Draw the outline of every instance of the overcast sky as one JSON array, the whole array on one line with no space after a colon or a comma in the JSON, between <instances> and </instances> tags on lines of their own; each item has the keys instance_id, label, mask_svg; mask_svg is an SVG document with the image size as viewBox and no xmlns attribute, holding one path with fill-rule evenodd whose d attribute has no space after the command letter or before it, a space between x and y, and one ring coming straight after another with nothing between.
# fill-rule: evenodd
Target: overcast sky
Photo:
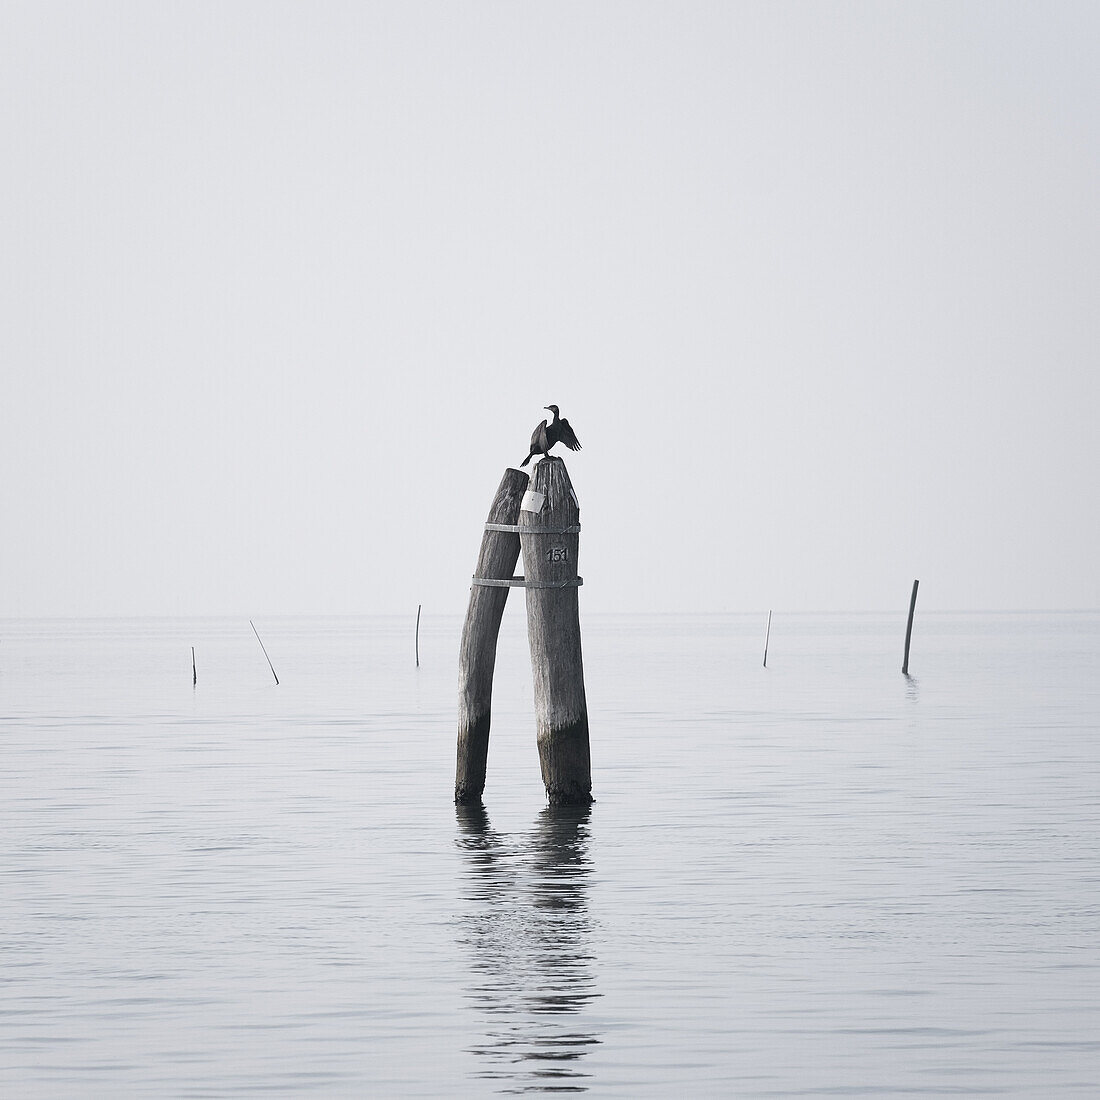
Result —
<instances>
[{"instance_id":1,"label":"overcast sky","mask_svg":"<svg viewBox=\"0 0 1100 1100\"><path fill-rule=\"evenodd\" d=\"M546 404L559 404L585 446L567 462L581 505L582 611L905 609L914 576L926 609L1098 608L1100 601L1097 411L1100 405L1100 5L1095 3L459 2L0 3L0 371L0 615L348 613L464 610L485 514L505 467L518 464Z\"/></svg>"}]
</instances>

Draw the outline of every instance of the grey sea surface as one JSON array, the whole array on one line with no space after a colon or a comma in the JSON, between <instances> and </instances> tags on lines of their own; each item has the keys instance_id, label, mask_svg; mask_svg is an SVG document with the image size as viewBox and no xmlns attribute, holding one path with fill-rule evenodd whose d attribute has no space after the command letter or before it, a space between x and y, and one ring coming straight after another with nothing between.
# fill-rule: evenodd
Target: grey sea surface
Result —
<instances>
[{"instance_id":1,"label":"grey sea surface","mask_svg":"<svg viewBox=\"0 0 1100 1100\"><path fill-rule=\"evenodd\" d=\"M416 669L412 613L406 618L255 619L281 683L277 687L246 619L0 621L0 1095L13 1097L454 1096L587 1091L598 1097L739 1096L1100 1096L1100 613L917 613L909 680L900 673L906 610L890 615L774 615L766 670L761 666L766 615L582 616L596 802L589 810L547 809L539 773L522 600L511 600L501 632L485 808L456 810L453 799L459 618L424 614Z\"/></svg>"}]
</instances>

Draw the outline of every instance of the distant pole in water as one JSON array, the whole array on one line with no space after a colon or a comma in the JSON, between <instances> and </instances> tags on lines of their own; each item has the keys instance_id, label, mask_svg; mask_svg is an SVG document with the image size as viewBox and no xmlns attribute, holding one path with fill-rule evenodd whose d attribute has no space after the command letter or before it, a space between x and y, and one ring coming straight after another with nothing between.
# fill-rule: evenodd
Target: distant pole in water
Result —
<instances>
[{"instance_id":1,"label":"distant pole in water","mask_svg":"<svg viewBox=\"0 0 1100 1100\"><path fill-rule=\"evenodd\" d=\"M766 633L763 661L763 667L767 667L767 658L768 646L770 635L770 625L773 611L769 610Z\"/></svg>"},{"instance_id":2,"label":"distant pole in water","mask_svg":"<svg viewBox=\"0 0 1100 1100\"><path fill-rule=\"evenodd\" d=\"M197 671L195 659L195 651L194 647L191 647L192 651L193 671L193 686L197 684Z\"/></svg>"},{"instance_id":3,"label":"distant pole in water","mask_svg":"<svg viewBox=\"0 0 1100 1100\"><path fill-rule=\"evenodd\" d=\"M418 604L418 609L416 623L415 645L416 649L416 667L419 667L419 650L418 646L419 626L422 605Z\"/></svg>"},{"instance_id":4,"label":"distant pole in water","mask_svg":"<svg viewBox=\"0 0 1100 1100\"><path fill-rule=\"evenodd\" d=\"M913 584L909 609L907 626L905 640L903 665L902 670L904 675L908 676L909 657L912 628L919 581L915 579Z\"/></svg>"},{"instance_id":5,"label":"distant pole in water","mask_svg":"<svg viewBox=\"0 0 1100 1100\"><path fill-rule=\"evenodd\" d=\"M269 657L261 639L251 619L249 621L251 626L255 634L275 679L276 686L279 684L279 680Z\"/></svg>"}]
</instances>

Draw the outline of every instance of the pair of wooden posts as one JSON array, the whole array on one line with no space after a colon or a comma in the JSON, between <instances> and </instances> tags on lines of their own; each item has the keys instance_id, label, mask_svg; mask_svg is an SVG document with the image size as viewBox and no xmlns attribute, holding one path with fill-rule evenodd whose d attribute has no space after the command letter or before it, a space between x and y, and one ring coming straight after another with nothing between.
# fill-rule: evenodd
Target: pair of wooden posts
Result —
<instances>
[{"instance_id":1,"label":"pair of wooden posts","mask_svg":"<svg viewBox=\"0 0 1100 1100\"><path fill-rule=\"evenodd\" d=\"M498 635L509 587L525 587L529 640L533 673L538 747L543 778L551 805L586 804L592 801L589 735L582 665L578 605L579 506L563 460L546 456L534 467L533 486L525 472L508 468L497 491L485 527L460 648L459 716L455 797L456 803L480 802L485 783L491 709L491 695ZM525 576L512 577L522 548Z\"/></svg>"}]
</instances>

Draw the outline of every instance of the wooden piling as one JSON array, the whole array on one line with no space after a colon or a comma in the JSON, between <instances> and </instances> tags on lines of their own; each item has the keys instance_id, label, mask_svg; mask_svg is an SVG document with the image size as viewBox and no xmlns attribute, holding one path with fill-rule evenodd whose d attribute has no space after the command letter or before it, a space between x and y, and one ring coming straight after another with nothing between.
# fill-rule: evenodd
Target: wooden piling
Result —
<instances>
[{"instance_id":1,"label":"wooden piling","mask_svg":"<svg viewBox=\"0 0 1100 1100\"><path fill-rule=\"evenodd\" d=\"M535 467L532 489L525 497L518 521L526 581L526 598L535 701L538 745L543 778L551 805L587 804L592 801L589 732L582 666L578 592L579 506L562 458L545 457Z\"/></svg>"},{"instance_id":2,"label":"wooden piling","mask_svg":"<svg viewBox=\"0 0 1100 1100\"><path fill-rule=\"evenodd\" d=\"M905 640L903 664L902 670L904 675L909 676L908 668L909 664L910 644L919 581L915 579L913 584L909 609Z\"/></svg>"},{"instance_id":3,"label":"wooden piling","mask_svg":"<svg viewBox=\"0 0 1100 1100\"><path fill-rule=\"evenodd\" d=\"M460 645L459 670L459 708L455 800L459 805L481 800L484 789L490 724L492 686L499 629L509 588L475 584L471 586L470 600ZM511 579L520 553L520 542L518 533L488 529L489 525L516 526L522 497L529 484L528 474L516 469L507 469L490 508L474 578L505 581Z\"/></svg>"}]
</instances>

